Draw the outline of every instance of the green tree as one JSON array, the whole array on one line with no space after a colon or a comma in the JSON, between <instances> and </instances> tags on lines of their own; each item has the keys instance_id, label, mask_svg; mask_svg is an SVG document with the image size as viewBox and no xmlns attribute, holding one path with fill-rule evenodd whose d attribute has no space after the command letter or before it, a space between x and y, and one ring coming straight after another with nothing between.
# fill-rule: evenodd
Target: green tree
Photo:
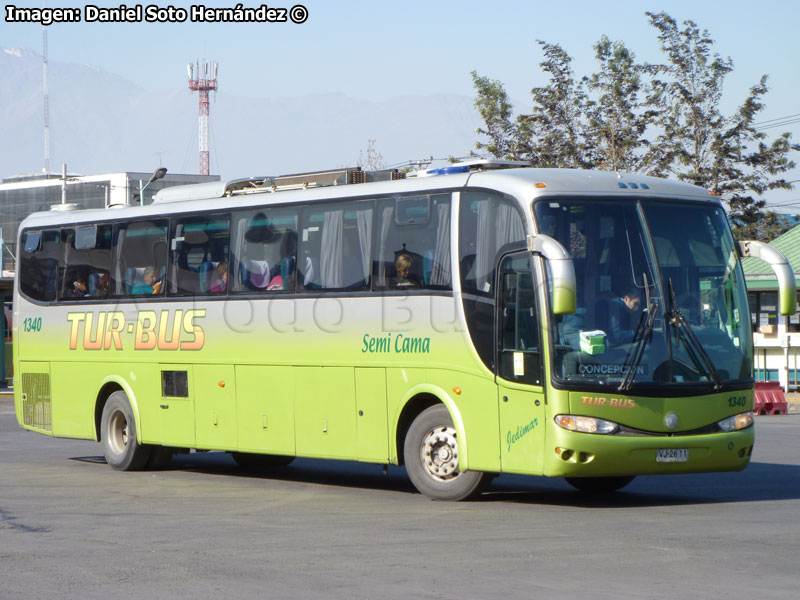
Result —
<instances>
[{"instance_id":1,"label":"green tree","mask_svg":"<svg viewBox=\"0 0 800 600\"><path fill-rule=\"evenodd\" d=\"M612 42L604 35L594 46L595 55L599 65L599 71L584 79L585 87L595 95L586 103L586 114L588 122L587 136L597 155L598 168L616 171L635 172L649 171L651 154L649 150L650 144L644 135L648 125L657 114L656 110L649 108L646 99L640 96L646 93L645 66L636 62L634 54L620 41Z\"/></svg>"},{"instance_id":2,"label":"green tree","mask_svg":"<svg viewBox=\"0 0 800 600\"><path fill-rule=\"evenodd\" d=\"M572 59L560 45L537 40L544 53L544 59L539 65L550 78L548 84L531 89L533 103L531 114L518 116L518 137L521 153L535 165L542 167L591 168L597 164L597 157L587 140L586 132L587 126L585 115L587 98L582 82L575 80L572 68Z\"/></svg>"},{"instance_id":3,"label":"green tree","mask_svg":"<svg viewBox=\"0 0 800 600\"><path fill-rule=\"evenodd\" d=\"M501 82L478 75L475 70L471 74L476 93L474 105L485 124L485 128L478 128L476 132L489 138L489 143L477 142L475 148L489 153L497 159L519 160L518 135L516 124L512 118L513 107Z\"/></svg>"},{"instance_id":4,"label":"green tree","mask_svg":"<svg viewBox=\"0 0 800 600\"><path fill-rule=\"evenodd\" d=\"M764 133L754 127L755 118L763 108L762 98L767 93L766 74L750 90L748 96L734 114L727 116L721 112L720 106L725 78L733 69L733 61L712 52L714 43L707 30L702 30L692 21L684 21L682 29L669 14L647 12L650 22L656 29L668 63L661 65L650 65L649 70L655 78L652 100L659 110L658 125L662 132L657 139L657 169L672 172L680 179L709 189L727 203L735 235L740 238L755 233L761 237L765 228L756 225L766 218L762 193L774 189L791 189L791 185L781 175L796 165L787 157L791 149L790 134L785 133L768 144Z\"/></svg>"},{"instance_id":5,"label":"green tree","mask_svg":"<svg viewBox=\"0 0 800 600\"><path fill-rule=\"evenodd\" d=\"M490 142L477 142L475 148L488 152L496 158L529 161L537 167L591 168L595 163L595 156L587 141L585 112L587 100L582 82L575 80L571 65L572 59L561 46L537 40L545 55L539 67L550 76L547 85L532 88L532 108L530 113L513 118L513 107L501 82L478 75L474 70L471 74L476 91L475 106L484 122L485 127L477 129L477 133L487 136Z\"/></svg>"},{"instance_id":6,"label":"green tree","mask_svg":"<svg viewBox=\"0 0 800 600\"><path fill-rule=\"evenodd\" d=\"M761 210L757 217L754 216L741 224L734 227L734 234L738 239L745 240L753 240L770 241L786 232L795 225L787 215L777 213L769 210L765 211Z\"/></svg>"}]
</instances>

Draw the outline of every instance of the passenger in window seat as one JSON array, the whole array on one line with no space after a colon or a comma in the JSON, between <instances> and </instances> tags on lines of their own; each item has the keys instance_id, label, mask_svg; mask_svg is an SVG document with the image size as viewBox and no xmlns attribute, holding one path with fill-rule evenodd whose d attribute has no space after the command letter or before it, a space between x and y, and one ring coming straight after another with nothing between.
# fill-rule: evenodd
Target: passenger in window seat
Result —
<instances>
[{"instance_id":1,"label":"passenger in window seat","mask_svg":"<svg viewBox=\"0 0 800 600\"><path fill-rule=\"evenodd\" d=\"M413 261L410 255L403 253L398 256L396 260L396 277L394 283L395 287L400 288L419 288L420 286L418 281L410 272Z\"/></svg>"},{"instance_id":2,"label":"passenger in window seat","mask_svg":"<svg viewBox=\"0 0 800 600\"><path fill-rule=\"evenodd\" d=\"M220 261L214 272L214 279L210 286L209 291L212 293L223 293L227 290L228 274L228 263L225 261Z\"/></svg>"},{"instance_id":3,"label":"passenger in window seat","mask_svg":"<svg viewBox=\"0 0 800 600\"><path fill-rule=\"evenodd\" d=\"M66 290L65 296L69 298L82 298L88 296L88 288L86 283L82 277L78 276L73 283L71 287Z\"/></svg>"},{"instance_id":4,"label":"passenger in window seat","mask_svg":"<svg viewBox=\"0 0 800 600\"><path fill-rule=\"evenodd\" d=\"M109 277L108 273L101 273L97 279L96 286L92 295L94 297L101 297L103 298L108 296L109 286Z\"/></svg>"},{"instance_id":5,"label":"passenger in window seat","mask_svg":"<svg viewBox=\"0 0 800 600\"><path fill-rule=\"evenodd\" d=\"M155 267L147 267L143 276L143 281L137 282L134 285L131 291L131 295L139 295L158 294L160 291L161 283L158 279L157 271Z\"/></svg>"}]
</instances>

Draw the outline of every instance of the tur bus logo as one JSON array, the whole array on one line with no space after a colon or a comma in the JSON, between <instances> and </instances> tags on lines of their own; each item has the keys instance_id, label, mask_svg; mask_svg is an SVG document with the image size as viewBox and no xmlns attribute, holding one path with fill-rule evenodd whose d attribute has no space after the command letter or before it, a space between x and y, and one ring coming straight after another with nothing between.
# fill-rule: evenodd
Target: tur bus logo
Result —
<instances>
[{"instance_id":1,"label":"tur bus logo","mask_svg":"<svg viewBox=\"0 0 800 600\"><path fill-rule=\"evenodd\" d=\"M138 312L135 321L126 322L125 313L118 311L78 312L68 313L67 319L71 324L69 349L76 350L81 340L83 350L123 350L123 334L133 335L133 350L201 350L205 342L205 331L194 321L205 317L206 309L177 310L173 311L166 309L161 311L143 310Z\"/></svg>"}]
</instances>

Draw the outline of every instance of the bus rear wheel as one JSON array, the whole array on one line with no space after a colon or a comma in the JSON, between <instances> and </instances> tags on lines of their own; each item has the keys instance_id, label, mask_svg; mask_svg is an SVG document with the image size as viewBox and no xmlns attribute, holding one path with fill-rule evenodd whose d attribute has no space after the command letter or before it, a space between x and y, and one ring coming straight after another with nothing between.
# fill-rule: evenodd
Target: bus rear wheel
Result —
<instances>
[{"instance_id":1,"label":"bus rear wheel","mask_svg":"<svg viewBox=\"0 0 800 600\"><path fill-rule=\"evenodd\" d=\"M151 447L139 443L136 436L135 418L126 394L121 391L116 391L109 396L103 409L101 420L101 438L104 454L107 462L113 469L125 471L143 469L147 463L151 451Z\"/></svg>"},{"instance_id":2,"label":"bus rear wheel","mask_svg":"<svg viewBox=\"0 0 800 600\"><path fill-rule=\"evenodd\" d=\"M569 477L565 478L568 483L578 490L591 493L609 493L621 489L630 483L636 477L632 476L619 476L617 477Z\"/></svg>"},{"instance_id":3,"label":"bus rear wheel","mask_svg":"<svg viewBox=\"0 0 800 600\"><path fill-rule=\"evenodd\" d=\"M414 420L409 429L404 442L404 459L409 478L420 493L432 499L455 501L469 499L481 493L488 485L492 478L492 474L474 471L461 471L459 465L459 445L451 417L446 407L440 403L426 409Z\"/></svg>"}]
</instances>

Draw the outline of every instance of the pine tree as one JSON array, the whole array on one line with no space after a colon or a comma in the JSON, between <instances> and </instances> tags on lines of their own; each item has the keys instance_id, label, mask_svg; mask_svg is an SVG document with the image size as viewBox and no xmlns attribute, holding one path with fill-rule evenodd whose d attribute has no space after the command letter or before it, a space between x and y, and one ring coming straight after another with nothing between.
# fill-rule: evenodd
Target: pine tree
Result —
<instances>
[{"instance_id":1,"label":"pine tree","mask_svg":"<svg viewBox=\"0 0 800 600\"><path fill-rule=\"evenodd\" d=\"M770 241L781 235L793 227L794 224L789 216L771 211L761 211L758 216L753 216L745 222L745 219L740 220L740 224L734 227L734 234L738 239L745 240L753 240Z\"/></svg>"},{"instance_id":2,"label":"pine tree","mask_svg":"<svg viewBox=\"0 0 800 600\"><path fill-rule=\"evenodd\" d=\"M586 113L587 97L581 81L575 81L571 64L573 60L560 45L537 40L546 56L539 66L550 76L549 84L531 89L533 104L531 114L518 116L518 139L522 154L537 167L592 168L597 162L597 156L591 149L586 138Z\"/></svg>"},{"instance_id":3,"label":"pine tree","mask_svg":"<svg viewBox=\"0 0 800 600\"><path fill-rule=\"evenodd\" d=\"M478 75L474 70L471 74L476 91L475 105L486 126L476 131L490 138L489 143L477 142L476 148L490 153L496 158L531 161L536 167L590 168L595 165L596 157L587 141L585 112L587 100L582 82L575 80L571 66L572 59L559 44L552 44L539 40L545 56L539 67L551 77L546 85L532 89L532 111L513 119L513 109L502 82Z\"/></svg>"},{"instance_id":4,"label":"pine tree","mask_svg":"<svg viewBox=\"0 0 800 600\"><path fill-rule=\"evenodd\" d=\"M485 125L485 129L479 127L475 132L490 138L490 143L476 142L475 149L486 151L497 159L520 160L517 144L518 133L516 125L512 119L512 106L502 83L496 80L492 80L487 77L479 76L475 70L471 74L477 95L474 104Z\"/></svg>"},{"instance_id":5,"label":"pine tree","mask_svg":"<svg viewBox=\"0 0 800 600\"><path fill-rule=\"evenodd\" d=\"M674 176L710 190L727 203L735 235L739 238L769 239L789 226L788 220L766 211L762 195L769 190L793 188L783 175L796 165L789 157L790 150L800 150L787 132L770 141L754 124L763 107L763 98L768 91L766 75L751 90L735 114L724 115L720 107L726 76L734 69L731 58L723 59L713 51L714 39L690 20L680 26L666 12L647 14L656 31L667 60L663 65L640 65L622 42L611 42L604 36L594 47L600 71L576 82L572 69L572 59L560 45L537 40L546 55L540 66L550 79L545 86L532 88L532 112L513 118L513 109L502 83L471 73L477 93L475 104L486 126L476 131L489 137L490 142L475 145L498 158L526 160L539 167L594 168L642 172L658 176Z\"/></svg>"},{"instance_id":6,"label":"pine tree","mask_svg":"<svg viewBox=\"0 0 800 600\"><path fill-rule=\"evenodd\" d=\"M640 172L649 170L649 142L644 135L649 123L658 112L646 107L646 100L640 97L646 91L644 65L636 63L634 54L620 41L612 42L604 35L594 46L595 54L601 70L583 79L587 89L597 97L588 100L586 108L588 123L587 135L598 157L598 168L616 171Z\"/></svg>"},{"instance_id":7,"label":"pine tree","mask_svg":"<svg viewBox=\"0 0 800 600\"><path fill-rule=\"evenodd\" d=\"M663 132L657 139L659 167L672 172L680 179L709 189L727 203L735 235L740 238L753 233L761 235L764 228L757 227L758 222L766 218L764 211L765 201L759 196L771 189L791 189L791 184L779 176L795 166L787 156L792 147L789 133L784 133L770 144L766 144L766 135L754 127L755 118L763 108L762 98L767 92L766 75L751 88L747 97L735 114L726 116L719 110L725 78L733 69L733 61L712 52L714 43L707 30L700 30L693 21L684 21L682 30L669 14L647 12L650 22L657 30L662 49L667 56L667 65L649 65L649 70L655 76L653 101L660 110L658 125Z\"/></svg>"}]
</instances>

